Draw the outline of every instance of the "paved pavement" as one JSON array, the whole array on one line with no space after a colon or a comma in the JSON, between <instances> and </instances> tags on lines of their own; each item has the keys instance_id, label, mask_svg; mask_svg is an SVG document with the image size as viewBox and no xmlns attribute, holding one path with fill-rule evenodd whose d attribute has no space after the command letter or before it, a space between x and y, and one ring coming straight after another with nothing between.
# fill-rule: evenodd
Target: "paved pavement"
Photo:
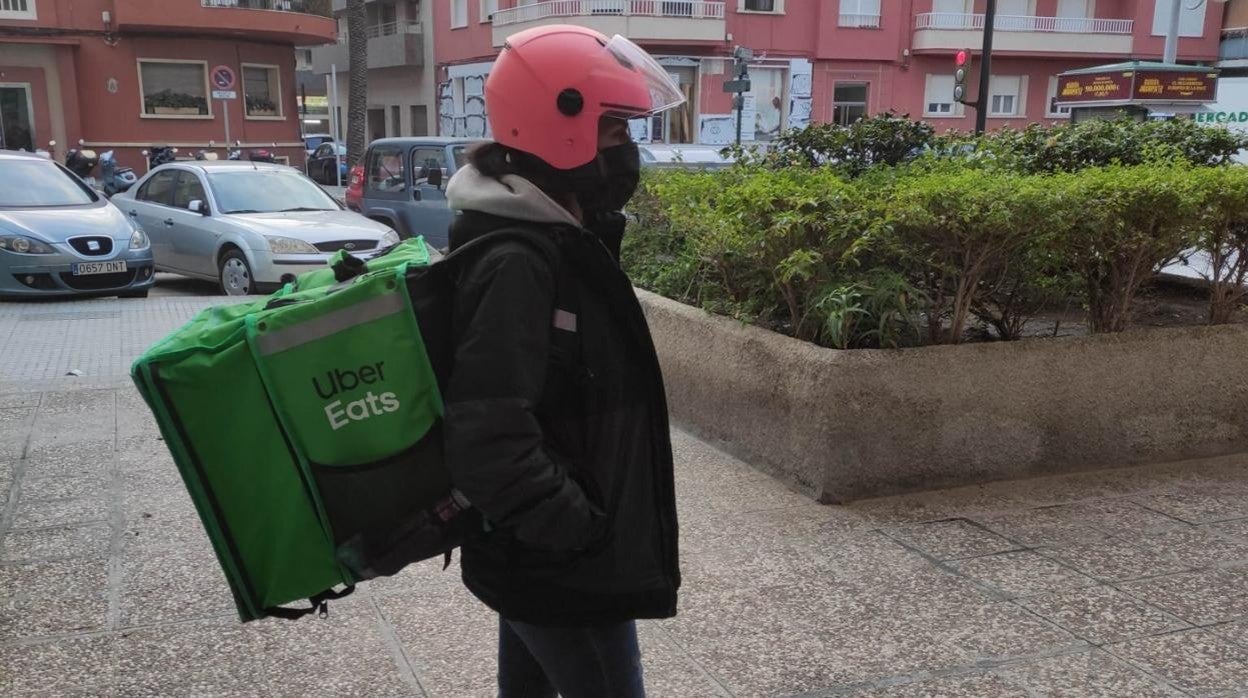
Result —
<instances>
[{"instance_id":1,"label":"paved pavement","mask_svg":"<svg viewBox=\"0 0 1248 698\"><path fill-rule=\"evenodd\" d=\"M675 442L685 584L678 618L640 625L651 696L1248 696L1248 458L1237 457L1042 478L868 501L846 507L819 506L703 442L677 430ZM134 354L201 308L226 299L178 295L135 300L0 304L0 695L224 695L491 696L495 620L435 563L417 564L394 578L367 583L350 599L332 604L329 618L238 624L225 584L175 469L125 371Z\"/></svg>"}]
</instances>

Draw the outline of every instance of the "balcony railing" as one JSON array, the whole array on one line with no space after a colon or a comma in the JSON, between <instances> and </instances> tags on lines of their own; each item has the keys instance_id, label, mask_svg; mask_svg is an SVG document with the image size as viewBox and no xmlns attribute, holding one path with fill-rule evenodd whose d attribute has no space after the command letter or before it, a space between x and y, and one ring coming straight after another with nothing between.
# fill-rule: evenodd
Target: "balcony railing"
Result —
<instances>
[{"instance_id":1,"label":"balcony railing","mask_svg":"<svg viewBox=\"0 0 1248 698\"><path fill-rule=\"evenodd\" d=\"M853 28L879 28L881 19L880 14L865 14L841 13L839 16L839 26Z\"/></svg>"},{"instance_id":2,"label":"balcony railing","mask_svg":"<svg viewBox=\"0 0 1248 698\"><path fill-rule=\"evenodd\" d=\"M206 7L240 9L251 9L290 12L305 14L313 14L325 16L329 15L329 5L323 0L201 0L201 6Z\"/></svg>"},{"instance_id":3,"label":"balcony railing","mask_svg":"<svg viewBox=\"0 0 1248 698\"><path fill-rule=\"evenodd\" d=\"M1131 35L1133 30L1133 19L1078 18L999 15L994 20L994 31L1023 32L1073 33ZM924 13L916 16L916 29L955 30L983 30L986 15L962 13Z\"/></svg>"},{"instance_id":4,"label":"balcony railing","mask_svg":"<svg viewBox=\"0 0 1248 698\"><path fill-rule=\"evenodd\" d=\"M1224 60L1239 60L1248 59L1248 26L1223 29L1219 52L1219 59Z\"/></svg>"},{"instance_id":5,"label":"balcony railing","mask_svg":"<svg viewBox=\"0 0 1248 698\"><path fill-rule=\"evenodd\" d=\"M500 10L493 14L493 23L496 27L551 18L588 16L633 16L690 19L712 19L723 20L725 15L725 2L716 2L701 0L548 0L543 2Z\"/></svg>"},{"instance_id":6,"label":"balcony railing","mask_svg":"<svg viewBox=\"0 0 1248 698\"><path fill-rule=\"evenodd\" d=\"M373 39L400 34L422 34L422 23L417 20L408 20L406 21L398 21L370 26L366 30L367 37ZM337 43L346 45L347 41L346 33L337 36Z\"/></svg>"}]
</instances>

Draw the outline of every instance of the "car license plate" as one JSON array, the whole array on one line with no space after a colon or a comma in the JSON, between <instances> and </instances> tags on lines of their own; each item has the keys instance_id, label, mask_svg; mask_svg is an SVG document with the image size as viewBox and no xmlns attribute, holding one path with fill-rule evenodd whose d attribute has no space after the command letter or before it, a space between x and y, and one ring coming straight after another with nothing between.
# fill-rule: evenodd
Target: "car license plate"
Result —
<instances>
[{"instance_id":1,"label":"car license plate","mask_svg":"<svg viewBox=\"0 0 1248 698\"><path fill-rule=\"evenodd\" d=\"M77 276L114 273L118 273L127 271L127 263L124 261L111 261L107 262L99 262L81 263L73 264L71 268L72 275Z\"/></svg>"}]
</instances>

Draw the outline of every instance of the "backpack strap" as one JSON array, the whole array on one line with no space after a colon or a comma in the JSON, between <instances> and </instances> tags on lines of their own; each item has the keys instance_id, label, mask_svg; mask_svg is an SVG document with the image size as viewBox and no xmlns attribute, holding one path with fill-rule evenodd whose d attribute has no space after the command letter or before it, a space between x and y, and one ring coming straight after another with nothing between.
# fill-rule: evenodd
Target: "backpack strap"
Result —
<instances>
[{"instance_id":1,"label":"backpack strap","mask_svg":"<svg viewBox=\"0 0 1248 698\"><path fill-rule=\"evenodd\" d=\"M541 253L548 263L556 280L555 306L551 321L552 336L551 343L552 354L560 360L575 361L580 355L579 327L580 321L580 306L578 288L563 258L558 241L546 232L533 227L516 226L501 228L473 239L450 252L438 264L454 263L456 259L467 255L469 251L507 240L514 240L526 243ZM565 235L564 229L560 229L554 234Z\"/></svg>"},{"instance_id":2,"label":"backpack strap","mask_svg":"<svg viewBox=\"0 0 1248 698\"><path fill-rule=\"evenodd\" d=\"M265 615L289 620L295 620L317 612L321 618L326 618L328 614L328 601L344 598L354 592L356 586L352 584L339 591L329 589L309 598L310 607L301 609L290 608L279 606L269 607L262 610Z\"/></svg>"}]
</instances>

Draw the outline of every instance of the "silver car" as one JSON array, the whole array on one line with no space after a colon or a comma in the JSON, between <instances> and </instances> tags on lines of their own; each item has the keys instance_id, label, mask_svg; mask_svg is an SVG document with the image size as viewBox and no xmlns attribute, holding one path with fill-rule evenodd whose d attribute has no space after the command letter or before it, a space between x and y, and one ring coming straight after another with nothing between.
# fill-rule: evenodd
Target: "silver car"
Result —
<instances>
[{"instance_id":1,"label":"silver car","mask_svg":"<svg viewBox=\"0 0 1248 698\"><path fill-rule=\"evenodd\" d=\"M238 161L195 161L166 164L152 170L128 192L114 196L113 202L141 225L150 237L156 266L160 270L218 282L223 292L230 295L269 292L294 275L325 265L332 255L342 249L365 258L399 241L399 236L390 227L347 210L301 172L283 165Z\"/></svg>"},{"instance_id":2,"label":"silver car","mask_svg":"<svg viewBox=\"0 0 1248 698\"><path fill-rule=\"evenodd\" d=\"M146 296L154 278L152 252L145 233L104 197L58 163L36 155L0 150L0 297L18 297L88 295Z\"/></svg>"}]
</instances>

